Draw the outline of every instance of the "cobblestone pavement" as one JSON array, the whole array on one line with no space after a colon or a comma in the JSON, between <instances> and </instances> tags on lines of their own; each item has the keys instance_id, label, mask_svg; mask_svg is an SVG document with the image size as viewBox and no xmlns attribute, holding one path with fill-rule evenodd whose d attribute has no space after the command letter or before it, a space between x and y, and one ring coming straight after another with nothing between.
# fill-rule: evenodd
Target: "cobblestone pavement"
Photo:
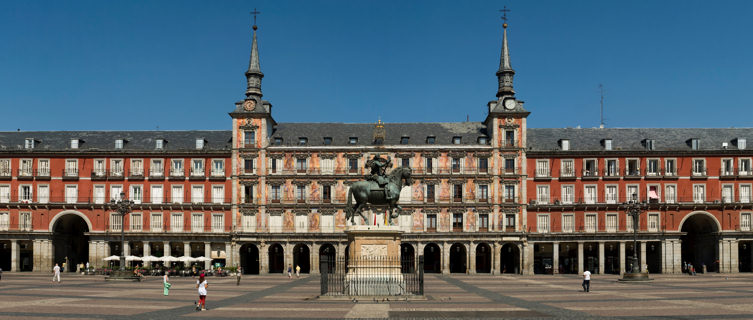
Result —
<instances>
[{"instance_id":1,"label":"cobblestone pavement","mask_svg":"<svg viewBox=\"0 0 753 320\"><path fill-rule=\"evenodd\" d=\"M197 298L194 278L172 278L173 287L169 296L163 296L161 278L149 278L141 283L105 282L102 277L64 275L61 285L53 285L48 275L5 272L0 283L0 319L170 319L291 318L517 318L528 319L547 318L628 318L645 317L675 319L753 318L753 274L681 276L657 275L652 283L634 284L617 283L617 276L593 276L591 293L582 293L579 276L571 275L522 277L508 276L426 275L425 289L428 299L421 301L375 301L366 299L357 302L316 299L319 288L319 278L315 276L290 280L283 276L246 276L238 287L234 278L209 278L208 311L194 312L193 305Z\"/></svg>"}]
</instances>

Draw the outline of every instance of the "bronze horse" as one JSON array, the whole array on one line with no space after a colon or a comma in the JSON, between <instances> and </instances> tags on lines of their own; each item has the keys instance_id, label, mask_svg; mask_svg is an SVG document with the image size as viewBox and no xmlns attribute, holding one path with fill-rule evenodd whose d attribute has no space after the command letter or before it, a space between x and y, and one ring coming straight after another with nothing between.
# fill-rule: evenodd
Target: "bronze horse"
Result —
<instances>
[{"instance_id":1,"label":"bronze horse","mask_svg":"<svg viewBox=\"0 0 753 320\"><path fill-rule=\"evenodd\" d=\"M411 169L404 167L398 167L386 175L389 181L385 188L392 186L397 188L398 192L397 198L387 201L384 189L380 188L375 181L359 181L352 184L347 194L346 220L350 219L351 223L355 225L355 215L358 214L363 218L367 225L369 224L368 220L365 216L362 211L367 204L380 205L387 205L391 213L388 222L392 226L392 219L397 218L402 210L402 209L397 203L399 199L399 191L403 186L403 180L405 180L405 185L411 185ZM352 198L354 197L356 201L355 206L352 206Z\"/></svg>"}]
</instances>

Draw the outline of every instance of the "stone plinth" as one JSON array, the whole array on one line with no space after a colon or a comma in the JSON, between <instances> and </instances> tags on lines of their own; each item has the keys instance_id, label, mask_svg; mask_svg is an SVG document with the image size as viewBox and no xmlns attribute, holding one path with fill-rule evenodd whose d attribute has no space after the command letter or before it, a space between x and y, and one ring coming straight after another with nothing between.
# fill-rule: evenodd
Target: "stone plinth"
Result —
<instances>
[{"instance_id":1,"label":"stone plinth","mask_svg":"<svg viewBox=\"0 0 753 320\"><path fill-rule=\"evenodd\" d=\"M622 278L618 279L621 282L631 282L650 281L654 279L649 278L648 272L641 272L639 273L624 273Z\"/></svg>"},{"instance_id":2,"label":"stone plinth","mask_svg":"<svg viewBox=\"0 0 753 320\"><path fill-rule=\"evenodd\" d=\"M402 233L397 226L350 226L345 231L348 237L349 245L347 273L345 279L346 294L352 296L393 296L406 294L405 282L401 272L400 249L401 242L400 238Z\"/></svg>"},{"instance_id":3,"label":"stone plinth","mask_svg":"<svg viewBox=\"0 0 753 320\"><path fill-rule=\"evenodd\" d=\"M127 270L113 270L110 275L110 276L105 277L105 281L139 281L142 279L139 277L134 275L132 269L131 271Z\"/></svg>"}]
</instances>

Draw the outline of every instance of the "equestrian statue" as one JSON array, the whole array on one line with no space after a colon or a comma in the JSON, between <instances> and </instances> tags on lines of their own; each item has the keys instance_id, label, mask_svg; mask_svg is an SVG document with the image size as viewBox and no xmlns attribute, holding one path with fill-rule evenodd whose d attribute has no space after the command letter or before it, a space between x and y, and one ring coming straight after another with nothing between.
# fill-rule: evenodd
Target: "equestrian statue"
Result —
<instances>
[{"instance_id":1,"label":"equestrian statue","mask_svg":"<svg viewBox=\"0 0 753 320\"><path fill-rule=\"evenodd\" d=\"M370 174L366 175L365 180L358 181L352 184L347 194L346 220L350 219L351 223L355 225L355 217L358 213L368 225L368 220L362 211L369 204L373 205L388 206L390 212L388 224L392 226L392 220L398 217L402 210L398 203L400 192L403 186L411 184L411 168L400 167L393 169L390 173L386 173L386 169L392 166L391 158L387 157L386 159L375 155L374 157L366 162L366 168L370 170ZM356 204L352 205L352 198L355 198Z\"/></svg>"}]
</instances>

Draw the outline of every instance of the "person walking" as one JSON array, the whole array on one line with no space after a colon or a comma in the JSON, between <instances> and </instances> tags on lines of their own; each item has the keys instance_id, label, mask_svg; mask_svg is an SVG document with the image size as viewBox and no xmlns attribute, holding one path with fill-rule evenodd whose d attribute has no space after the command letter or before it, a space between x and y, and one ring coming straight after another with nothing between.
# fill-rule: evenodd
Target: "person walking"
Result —
<instances>
[{"instance_id":1,"label":"person walking","mask_svg":"<svg viewBox=\"0 0 753 320\"><path fill-rule=\"evenodd\" d=\"M582 286L584 290L584 292L589 292L590 290L590 279L591 275L590 271L586 270L583 274L583 281Z\"/></svg>"},{"instance_id":2,"label":"person walking","mask_svg":"<svg viewBox=\"0 0 753 320\"><path fill-rule=\"evenodd\" d=\"M296 277L299 278L300 278L300 265L297 265L295 271L296 269Z\"/></svg>"},{"instance_id":3,"label":"person walking","mask_svg":"<svg viewBox=\"0 0 753 320\"><path fill-rule=\"evenodd\" d=\"M61 280L60 276L61 270L60 266L56 263L53 269L53 277L52 281L55 282L56 280L59 284Z\"/></svg>"},{"instance_id":4,"label":"person walking","mask_svg":"<svg viewBox=\"0 0 753 320\"><path fill-rule=\"evenodd\" d=\"M169 294L169 290L171 286L171 285L169 282L169 277L168 273L165 273L163 277L163 292L164 296L168 296Z\"/></svg>"},{"instance_id":5,"label":"person walking","mask_svg":"<svg viewBox=\"0 0 753 320\"><path fill-rule=\"evenodd\" d=\"M289 264L287 271L287 274L289 279L292 278L292 264Z\"/></svg>"},{"instance_id":6,"label":"person walking","mask_svg":"<svg viewBox=\"0 0 753 320\"><path fill-rule=\"evenodd\" d=\"M239 286L241 280L242 268L243 267L239 267L241 266L237 267L236 278L236 285Z\"/></svg>"},{"instance_id":7,"label":"person walking","mask_svg":"<svg viewBox=\"0 0 753 320\"><path fill-rule=\"evenodd\" d=\"M0 281L2 277L2 271L3 271L1 267L0 270Z\"/></svg>"},{"instance_id":8,"label":"person walking","mask_svg":"<svg viewBox=\"0 0 753 320\"><path fill-rule=\"evenodd\" d=\"M198 280L197 281L197 286L199 297L199 301L197 305L197 309L199 309L203 311L207 309L205 304L208 284L205 278L205 274L201 273Z\"/></svg>"}]
</instances>

